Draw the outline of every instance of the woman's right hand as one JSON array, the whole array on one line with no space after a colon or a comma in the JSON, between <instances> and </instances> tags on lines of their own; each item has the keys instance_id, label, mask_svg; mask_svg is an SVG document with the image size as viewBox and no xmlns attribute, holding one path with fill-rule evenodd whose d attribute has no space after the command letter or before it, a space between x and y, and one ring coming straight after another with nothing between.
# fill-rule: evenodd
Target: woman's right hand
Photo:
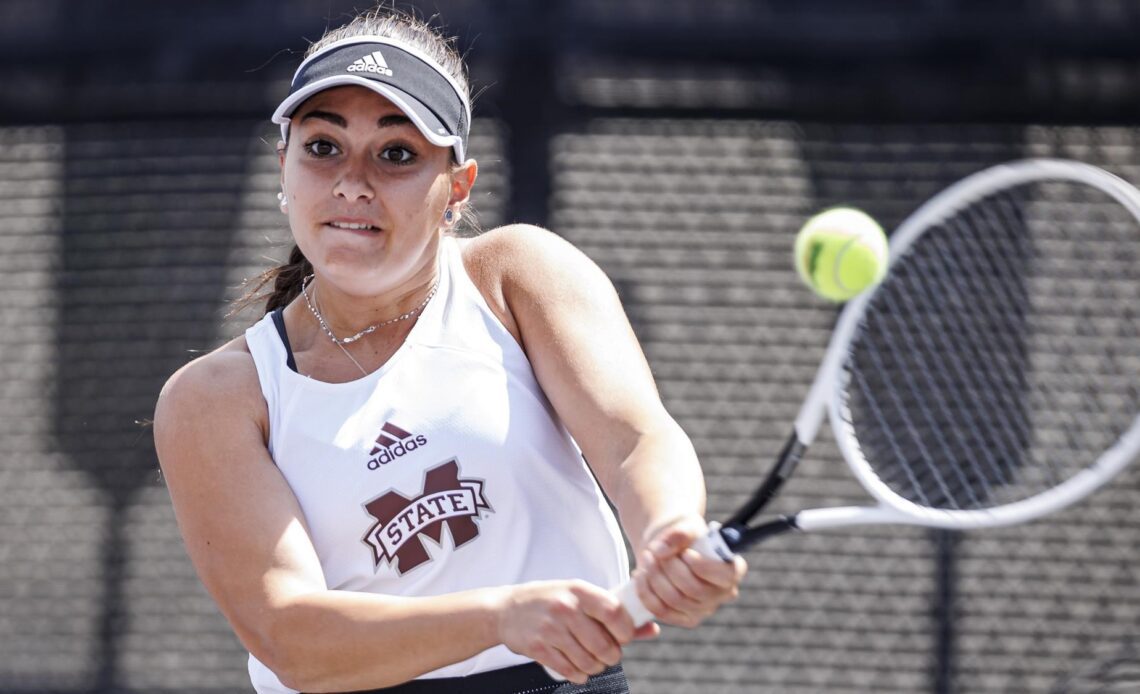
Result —
<instances>
[{"instance_id":1,"label":"woman's right hand","mask_svg":"<svg viewBox=\"0 0 1140 694\"><path fill-rule=\"evenodd\" d=\"M651 623L636 629L629 614L611 592L580 580L533 582L504 588L498 612L497 639L515 653L529 657L564 676L569 681L580 684L621 660L623 646L634 640L653 638L659 633L658 625Z\"/></svg>"}]
</instances>

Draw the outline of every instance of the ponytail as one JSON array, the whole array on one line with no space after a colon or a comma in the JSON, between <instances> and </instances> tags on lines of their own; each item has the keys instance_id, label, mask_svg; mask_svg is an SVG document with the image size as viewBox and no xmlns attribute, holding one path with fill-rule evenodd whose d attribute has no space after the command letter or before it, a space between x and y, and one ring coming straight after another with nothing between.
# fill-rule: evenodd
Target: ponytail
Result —
<instances>
[{"instance_id":1,"label":"ponytail","mask_svg":"<svg viewBox=\"0 0 1140 694\"><path fill-rule=\"evenodd\" d=\"M265 299L264 313L268 314L280 307L285 307L301 293L301 288L305 278L314 272L312 266L298 247L294 244L287 263L265 271L246 283L251 287L242 297L235 301L229 315L233 315ZM272 285L272 290L266 290L267 285Z\"/></svg>"}]
</instances>

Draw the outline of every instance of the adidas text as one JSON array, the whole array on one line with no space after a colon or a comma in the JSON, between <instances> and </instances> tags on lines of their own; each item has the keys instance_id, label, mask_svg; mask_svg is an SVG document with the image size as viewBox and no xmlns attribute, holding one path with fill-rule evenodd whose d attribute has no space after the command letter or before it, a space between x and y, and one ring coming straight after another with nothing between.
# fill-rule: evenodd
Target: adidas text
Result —
<instances>
[{"instance_id":1,"label":"adidas text","mask_svg":"<svg viewBox=\"0 0 1140 694\"><path fill-rule=\"evenodd\" d=\"M351 65L346 69L350 72L367 72L385 75L390 77L393 76L392 70L387 68L381 67L377 65L370 65L357 62Z\"/></svg>"},{"instance_id":2,"label":"adidas text","mask_svg":"<svg viewBox=\"0 0 1140 694\"><path fill-rule=\"evenodd\" d=\"M367 464L368 469L375 470L417 449L418 448L427 444L426 436L422 435L418 435L413 438L398 441L393 445L387 448L382 449L377 455L369 460Z\"/></svg>"}]
</instances>

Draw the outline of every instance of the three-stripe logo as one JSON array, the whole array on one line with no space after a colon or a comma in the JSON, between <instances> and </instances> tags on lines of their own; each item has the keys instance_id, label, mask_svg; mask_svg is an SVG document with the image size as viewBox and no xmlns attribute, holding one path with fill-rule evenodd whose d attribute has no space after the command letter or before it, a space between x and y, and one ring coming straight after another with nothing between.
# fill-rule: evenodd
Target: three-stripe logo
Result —
<instances>
[{"instance_id":1,"label":"three-stripe logo","mask_svg":"<svg viewBox=\"0 0 1140 694\"><path fill-rule=\"evenodd\" d=\"M370 452L371 458L368 462L368 468L374 470L427 444L429 440L423 435L415 435L390 422L385 422L381 428L382 433L376 438L374 446Z\"/></svg>"},{"instance_id":2,"label":"three-stripe logo","mask_svg":"<svg viewBox=\"0 0 1140 694\"><path fill-rule=\"evenodd\" d=\"M346 70L350 72L367 72L377 74L381 74L389 77L393 76L393 71L389 68L387 63L381 52L377 50L363 56L352 63Z\"/></svg>"}]
</instances>

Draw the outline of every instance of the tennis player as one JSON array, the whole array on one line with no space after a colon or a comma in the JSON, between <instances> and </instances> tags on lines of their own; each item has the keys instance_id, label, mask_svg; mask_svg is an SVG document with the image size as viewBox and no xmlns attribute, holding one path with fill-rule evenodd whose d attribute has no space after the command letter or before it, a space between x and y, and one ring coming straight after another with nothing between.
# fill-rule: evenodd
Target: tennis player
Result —
<instances>
[{"instance_id":1,"label":"tennis player","mask_svg":"<svg viewBox=\"0 0 1140 694\"><path fill-rule=\"evenodd\" d=\"M688 546L704 530L704 483L691 442L663 408L649 369L610 282L583 254L545 230L515 224L462 240L454 232L467 207L478 166L467 154L471 110L465 68L451 43L412 17L376 9L325 35L309 51L272 119L281 126L279 199L296 243L288 263L266 273L266 315L242 336L177 371L163 389L156 410L156 444L183 537L201 579L249 652L250 675L257 692L626 692L620 663L623 645L658 633L653 624L638 629L610 591L629 575L622 529L635 550L638 595L660 621L691 628L736 594L745 566L702 557ZM548 677L542 664L571 680L567 684ZM611 512L602 489L620 513L620 527Z\"/></svg>"}]
</instances>

